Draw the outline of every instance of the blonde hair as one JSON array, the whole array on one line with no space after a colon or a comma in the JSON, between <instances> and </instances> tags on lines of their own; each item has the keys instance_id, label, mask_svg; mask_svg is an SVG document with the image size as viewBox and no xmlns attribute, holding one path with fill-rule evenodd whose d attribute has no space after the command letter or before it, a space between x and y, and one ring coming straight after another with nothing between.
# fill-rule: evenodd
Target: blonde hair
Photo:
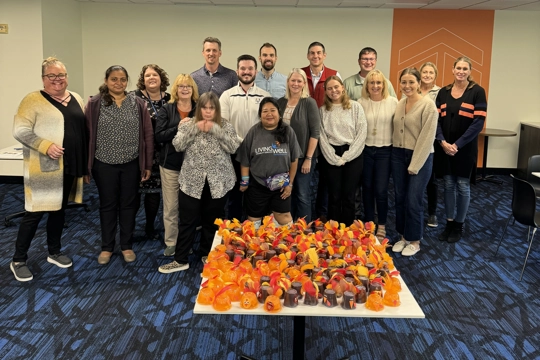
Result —
<instances>
[{"instance_id":1,"label":"blonde hair","mask_svg":"<svg viewBox=\"0 0 540 360\"><path fill-rule=\"evenodd\" d=\"M329 111L332 109L333 104L332 102L326 93L326 90L328 82L332 80L336 80L343 88L343 92L341 96L341 102L343 109L349 109L351 108L350 99L344 88L344 85L342 80L338 76L334 75L326 79L324 86L325 91L324 102L326 110Z\"/></svg>"},{"instance_id":2,"label":"blonde hair","mask_svg":"<svg viewBox=\"0 0 540 360\"><path fill-rule=\"evenodd\" d=\"M438 76L438 70L435 64L431 62L424 62L426 63L422 64L419 70L420 74L421 74L424 68L424 67L429 66L433 68L435 73L435 79L433 80L436 80Z\"/></svg>"},{"instance_id":3,"label":"blonde hair","mask_svg":"<svg viewBox=\"0 0 540 360\"><path fill-rule=\"evenodd\" d=\"M287 77L286 84L287 82L286 88L285 99L289 99L291 95L290 92L288 84L289 79L291 78L293 74L299 74L302 78L304 82L304 84L300 98L307 98L310 96L309 91L307 80L307 77L305 73L302 69L298 68L293 68L289 73Z\"/></svg>"},{"instance_id":4,"label":"blonde hair","mask_svg":"<svg viewBox=\"0 0 540 360\"><path fill-rule=\"evenodd\" d=\"M370 94L368 89L368 85L371 80L376 77L382 78L381 79L383 87L381 94L383 99L384 99L388 98L389 94L388 88L387 85L387 80L384 75L380 70L376 69L374 69L369 72L366 76L362 88L361 94L362 98L368 99L370 98Z\"/></svg>"},{"instance_id":5,"label":"blonde hair","mask_svg":"<svg viewBox=\"0 0 540 360\"><path fill-rule=\"evenodd\" d=\"M65 65L58 59L55 57L48 57L42 61L42 76L46 75L45 74L46 69L51 66L60 66L66 69Z\"/></svg>"},{"instance_id":6,"label":"blonde hair","mask_svg":"<svg viewBox=\"0 0 540 360\"><path fill-rule=\"evenodd\" d=\"M178 94L178 88L180 84L185 83L192 87L192 92L191 99L193 102L197 102L199 98L198 88L197 85L193 79L189 74L179 74L176 78L172 86L171 91L171 99L168 103L175 103L179 101Z\"/></svg>"}]
</instances>

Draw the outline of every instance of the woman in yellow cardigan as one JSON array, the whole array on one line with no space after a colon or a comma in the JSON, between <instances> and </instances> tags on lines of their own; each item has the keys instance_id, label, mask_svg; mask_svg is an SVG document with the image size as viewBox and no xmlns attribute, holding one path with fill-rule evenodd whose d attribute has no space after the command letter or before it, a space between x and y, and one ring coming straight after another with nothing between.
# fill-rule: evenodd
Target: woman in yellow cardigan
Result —
<instances>
[{"instance_id":1,"label":"woman in yellow cardigan","mask_svg":"<svg viewBox=\"0 0 540 360\"><path fill-rule=\"evenodd\" d=\"M44 212L48 212L47 228L48 262L63 268L72 267L72 260L61 252L61 239L64 222L64 211L68 200L82 203L83 176L87 174L87 139L82 99L78 94L68 91L68 75L64 64L55 58L49 57L42 62L42 70L43 90L30 93L22 101L14 118L13 135L23 146L24 168L25 214L21 222L16 242L16 249L10 268L18 281L31 281L33 276L26 263L28 257L27 253Z\"/></svg>"}]
</instances>

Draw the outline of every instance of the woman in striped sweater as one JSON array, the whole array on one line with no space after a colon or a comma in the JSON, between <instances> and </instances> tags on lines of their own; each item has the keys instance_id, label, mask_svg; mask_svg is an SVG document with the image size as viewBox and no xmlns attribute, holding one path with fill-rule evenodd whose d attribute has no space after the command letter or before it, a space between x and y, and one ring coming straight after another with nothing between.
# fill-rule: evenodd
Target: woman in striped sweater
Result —
<instances>
[{"instance_id":1,"label":"woman in striped sweater","mask_svg":"<svg viewBox=\"0 0 540 360\"><path fill-rule=\"evenodd\" d=\"M436 151L437 176L444 176L444 193L447 222L445 230L439 236L440 241L456 242L461 239L463 226L470 202L470 180L475 181L478 146L478 136L484 126L487 108L486 91L474 81L471 76L472 65L470 59L463 56L456 60L453 68L454 82L443 88L439 91L436 102L439 113L439 119L436 138L440 145Z\"/></svg>"}]
</instances>

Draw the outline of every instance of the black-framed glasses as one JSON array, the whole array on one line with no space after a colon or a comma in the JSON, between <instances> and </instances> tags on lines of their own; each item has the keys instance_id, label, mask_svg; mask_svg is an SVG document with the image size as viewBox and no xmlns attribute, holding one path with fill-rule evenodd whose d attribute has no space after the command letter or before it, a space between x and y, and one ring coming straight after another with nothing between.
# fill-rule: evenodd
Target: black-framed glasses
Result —
<instances>
[{"instance_id":1,"label":"black-framed glasses","mask_svg":"<svg viewBox=\"0 0 540 360\"><path fill-rule=\"evenodd\" d=\"M53 81L57 79L62 80L63 80L67 77L67 73L61 73L57 74L46 74L41 77L46 77L51 81Z\"/></svg>"}]
</instances>

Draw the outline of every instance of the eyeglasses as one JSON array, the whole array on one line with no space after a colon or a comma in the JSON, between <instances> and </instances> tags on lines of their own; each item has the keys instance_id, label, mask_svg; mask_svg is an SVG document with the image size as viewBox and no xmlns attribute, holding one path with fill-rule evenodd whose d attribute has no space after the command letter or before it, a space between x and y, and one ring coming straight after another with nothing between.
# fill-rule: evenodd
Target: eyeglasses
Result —
<instances>
[{"instance_id":1,"label":"eyeglasses","mask_svg":"<svg viewBox=\"0 0 540 360\"><path fill-rule=\"evenodd\" d=\"M368 62L372 61L370 62L376 61L376 58L361 58L360 60L363 62Z\"/></svg>"},{"instance_id":2,"label":"eyeglasses","mask_svg":"<svg viewBox=\"0 0 540 360\"><path fill-rule=\"evenodd\" d=\"M46 77L51 81L53 81L57 79L62 80L63 80L67 77L67 73L61 73L57 74L47 74L42 76L42 77Z\"/></svg>"},{"instance_id":3,"label":"eyeglasses","mask_svg":"<svg viewBox=\"0 0 540 360\"><path fill-rule=\"evenodd\" d=\"M189 85L178 85L178 89L184 90L186 89L190 89L193 87Z\"/></svg>"}]
</instances>

